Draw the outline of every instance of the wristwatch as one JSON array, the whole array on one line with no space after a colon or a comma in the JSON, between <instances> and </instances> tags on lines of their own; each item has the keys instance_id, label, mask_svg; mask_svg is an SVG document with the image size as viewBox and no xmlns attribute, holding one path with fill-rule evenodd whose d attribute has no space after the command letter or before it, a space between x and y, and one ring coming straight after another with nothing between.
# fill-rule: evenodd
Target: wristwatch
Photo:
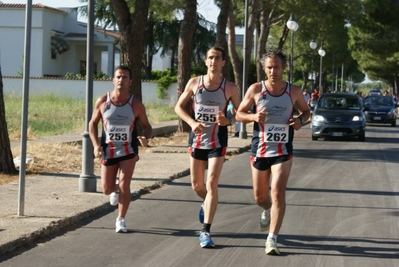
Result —
<instances>
[{"instance_id":1,"label":"wristwatch","mask_svg":"<svg viewBox=\"0 0 399 267\"><path fill-rule=\"evenodd\" d=\"M301 125L303 125L303 119L300 115L298 118L300 119Z\"/></svg>"}]
</instances>

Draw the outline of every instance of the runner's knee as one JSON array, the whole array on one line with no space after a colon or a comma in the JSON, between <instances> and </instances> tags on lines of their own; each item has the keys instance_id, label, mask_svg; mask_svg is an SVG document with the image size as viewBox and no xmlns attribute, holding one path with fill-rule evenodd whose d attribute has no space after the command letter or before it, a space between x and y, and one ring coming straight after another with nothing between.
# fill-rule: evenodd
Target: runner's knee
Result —
<instances>
[{"instance_id":1,"label":"runner's knee","mask_svg":"<svg viewBox=\"0 0 399 267\"><path fill-rule=\"evenodd\" d=\"M191 184L193 191L197 192L195 193L202 192L204 189L204 185L200 183L196 183L192 182Z\"/></svg>"}]
</instances>

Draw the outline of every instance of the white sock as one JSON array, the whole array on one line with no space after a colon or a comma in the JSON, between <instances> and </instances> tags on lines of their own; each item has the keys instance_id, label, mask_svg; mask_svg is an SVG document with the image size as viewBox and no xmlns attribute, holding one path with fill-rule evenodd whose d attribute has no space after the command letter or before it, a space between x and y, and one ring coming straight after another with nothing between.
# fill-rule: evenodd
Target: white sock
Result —
<instances>
[{"instance_id":1,"label":"white sock","mask_svg":"<svg viewBox=\"0 0 399 267\"><path fill-rule=\"evenodd\" d=\"M117 219L117 221L120 221L124 220L124 217L122 217L118 216Z\"/></svg>"},{"instance_id":2,"label":"white sock","mask_svg":"<svg viewBox=\"0 0 399 267\"><path fill-rule=\"evenodd\" d=\"M274 242L277 242L277 235L273 234L275 233L270 233L269 231L268 238L272 238L276 241Z\"/></svg>"}]
</instances>

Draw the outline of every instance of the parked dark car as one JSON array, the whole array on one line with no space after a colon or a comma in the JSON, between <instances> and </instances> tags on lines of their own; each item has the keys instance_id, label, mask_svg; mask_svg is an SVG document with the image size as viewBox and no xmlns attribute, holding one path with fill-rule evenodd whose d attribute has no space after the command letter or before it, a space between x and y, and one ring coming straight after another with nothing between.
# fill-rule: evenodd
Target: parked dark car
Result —
<instances>
[{"instance_id":1,"label":"parked dark car","mask_svg":"<svg viewBox=\"0 0 399 267\"><path fill-rule=\"evenodd\" d=\"M398 106L393 103L392 97L388 96L367 96L364 101L364 111L367 124L368 123L384 123L391 124L392 127L396 127L396 120L398 115L396 107Z\"/></svg>"},{"instance_id":2,"label":"parked dark car","mask_svg":"<svg viewBox=\"0 0 399 267\"><path fill-rule=\"evenodd\" d=\"M382 95L380 90L378 89L373 89L369 91L369 95L376 96Z\"/></svg>"},{"instance_id":3,"label":"parked dark car","mask_svg":"<svg viewBox=\"0 0 399 267\"><path fill-rule=\"evenodd\" d=\"M312 140L316 140L320 137L358 137L360 141L365 141L365 126L366 128L365 116L359 99L355 94L349 93L324 93L320 98L314 111L311 123Z\"/></svg>"}]
</instances>

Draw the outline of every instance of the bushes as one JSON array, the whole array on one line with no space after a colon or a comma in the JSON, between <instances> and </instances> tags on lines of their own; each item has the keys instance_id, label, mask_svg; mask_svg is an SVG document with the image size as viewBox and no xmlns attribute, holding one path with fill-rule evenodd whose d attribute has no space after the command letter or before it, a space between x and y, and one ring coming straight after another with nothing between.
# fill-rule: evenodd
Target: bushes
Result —
<instances>
[{"instance_id":1,"label":"bushes","mask_svg":"<svg viewBox=\"0 0 399 267\"><path fill-rule=\"evenodd\" d=\"M157 86L157 95L159 99L161 99L165 98L166 94L165 92L169 87L172 83L177 82L177 77L175 76L166 75L168 76L164 76L157 80L158 85Z\"/></svg>"},{"instance_id":2,"label":"bushes","mask_svg":"<svg viewBox=\"0 0 399 267\"><path fill-rule=\"evenodd\" d=\"M81 73L75 74L71 72L68 72L64 77L68 79L85 79L85 75L79 74ZM101 71L99 72L94 74L93 78L96 79L110 79L110 77L106 74Z\"/></svg>"},{"instance_id":3,"label":"bushes","mask_svg":"<svg viewBox=\"0 0 399 267\"><path fill-rule=\"evenodd\" d=\"M177 82L177 76L172 74L170 70L168 69L166 70L153 70L151 73L152 79L156 81L158 85L157 86L157 95L159 99L164 99L166 96L166 92L165 92L169 87L171 84Z\"/></svg>"}]
</instances>

